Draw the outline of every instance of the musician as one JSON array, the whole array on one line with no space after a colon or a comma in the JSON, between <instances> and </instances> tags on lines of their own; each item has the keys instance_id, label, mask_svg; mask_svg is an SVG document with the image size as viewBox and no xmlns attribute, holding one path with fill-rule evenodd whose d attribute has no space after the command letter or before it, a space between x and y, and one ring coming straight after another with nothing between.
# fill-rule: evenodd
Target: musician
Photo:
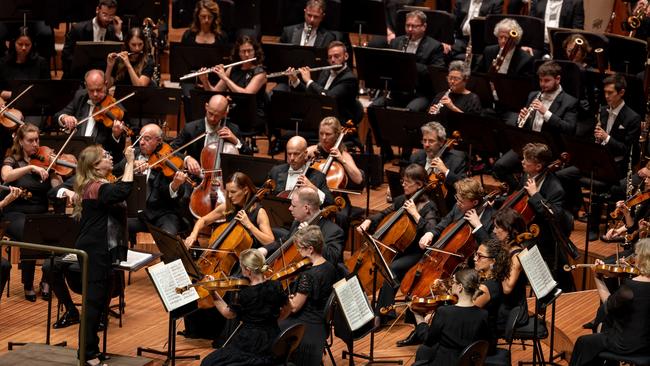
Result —
<instances>
[{"instance_id":1,"label":"musician","mask_svg":"<svg viewBox=\"0 0 650 366\"><path fill-rule=\"evenodd\" d=\"M18 128L15 134L13 145L4 159L1 171L2 180L5 184L24 189L32 193L30 198L25 198L16 199L3 209L3 219L11 222L5 233L14 241L22 241L26 216L28 214L42 214L48 211L47 191L53 186L61 184L62 180L60 176L43 168L30 164L30 159L37 155L40 147L39 138L39 128L28 123ZM33 289L33 285L35 269L35 260L21 259L20 266L23 286L26 300L36 302L36 295ZM41 278L41 294L47 298L49 294L49 286L45 284L45 278Z\"/></svg>"},{"instance_id":2,"label":"musician","mask_svg":"<svg viewBox=\"0 0 650 366\"><path fill-rule=\"evenodd\" d=\"M10 46L6 55L0 59L0 98L9 100L12 96L12 92L9 87L8 82L11 80L22 80L51 79L50 68L49 62L38 54L34 45L32 36L28 28L21 26L18 36L10 42Z\"/></svg>"},{"instance_id":3,"label":"musician","mask_svg":"<svg viewBox=\"0 0 650 366\"><path fill-rule=\"evenodd\" d=\"M223 44L227 43L228 39L227 35L222 31L221 26L220 7L212 0L201 0L196 3L190 28L185 31L181 38L181 43L188 45L200 45L204 44L211 45Z\"/></svg>"},{"instance_id":4,"label":"musician","mask_svg":"<svg viewBox=\"0 0 650 366\"><path fill-rule=\"evenodd\" d=\"M330 66L337 65L342 65L340 69L324 70L321 72L316 80L312 79L309 67L302 67L298 69L302 81L299 80L296 74L289 74L289 83L293 90L304 92L312 94L325 95L335 98L339 109L339 119L344 121L351 120L356 123L360 121L363 111L359 106L357 100L359 87L357 78L347 64L349 56L345 44L339 41L332 41L328 46L328 62ZM287 71L294 72L294 69L290 67Z\"/></svg>"},{"instance_id":5,"label":"musician","mask_svg":"<svg viewBox=\"0 0 650 366\"><path fill-rule=\"evenodd\" d=\"M470 20L479 17L485 17L491 14L502 14L503 1L499 0L458 0L455 4L453 14L455 17L455 24L454 35L455 41L452 50L456 58L461 57L465 58L466 48L471 35Z\"/></svg>"},{"instance_id":6,"label":"musician","mask_svg":"<svg viewBox=\"0 0 650 366\"><path fill-rule=\"evenodd\" d=\"M12 266L10 262L6 259L0 255L0 295L2 295L4 291L5 286L9 278L10 272ZM6 194L0 202L0 210L4 209L8 205L15 200L20 197L21 192L20 188L16 187L10 187L9 193Z\"/></svg>"},{"instance_id":7,"label":"musician","mask_svg":"<svg viewBox=\"0 0 650 366\"><path fill-rule=\"evenodd\" d=\"M276 281L267 281L264 275L267 269L263 256L257 249L248 249L241 253L239 262L243 276L250 280L250 286L246 287L239 291L238 301L226 303L216 291L212 293L216 309L227 319L238 319L242 324L228 344L202 359L201 366L248 365L265 365L273 363L273 358L271 354L271 344L280 332L277 321L286 317L290 311L288 297L284 292L280 283Z\"/></svg>"},{"instance_id":8,"label":"musician","mask_svg":"<svg viewBox=\"0 0 650 366\"><path fill-rule=\"evenodd\" d=\"M516 20L510 18L506 18L497 23L494 29L494 34L498 41L497 45L485 46L484 53L482 71L487 73L499 53L507 44L510 37L509 33L513 30L517 32L517 37L515 38L513 47L509 49L505 56L504 60L497 72L501 74L506 74L510 76L517 76L532 75L534 60L530 54L522 50L518 45L523 35L523 30Z\"/></svg>"},{"instance_id":9,"label":"musician","mask_svg":"<svg viewBox=\"0 0 650 366\"><path fill-rule=\"evenodd\" d=\"M428 176L422 165L412 164L403 169L402 184L405 194L395 198L392 205L381 212L370 217L361 223L357 229L360 233L363 230L371 232L376 230L382 219L403 207L417 232L413 243L410 243L404 251L397 254L389 266L395 277L396 281L400 282L408 270L419 261L423 254L422 250L417 244L417 238L421 237L424 233L433 230L440 219L440 215L436 206L429 198L427 194L421 194L413 201L413 196L428 183ZM388 306L393 303L396 291L386 280L380 291L377 304L379 308ZM388 246L392 243L384 243Z\"/></svg>"},{"instance_id":10,"label":"musician","mask_svg":"<svg viewBox=\"0 0 650 366\"><path fill-rule=\"evenodd\" d=\"M433 365L449 365L456 364L461 353L468 345L476 341L489 339L488 318L488 312L475 304L476 298L482 294L479 281L479 275L476 270L467 268L456 272L451 278L451 293L459 298L455 305L447 306L440 306L432 317L430 327L426 321L417 325L424 339L424 344L417 349L414 366Z\"/></svg>"},{"instance_id":11,"label":"musician","mask_svg":"<svg viewBox=\"0 0 650 366\"><path fill-rule=\"evenodd\" d=\"M465 86L469 80L471 71L463 61L456 60L451 62L448 69L447 81L449 89L439 93L435 96L430 104L428 111L431 114L441 114L441 120L446 121L449 112L479 114L482 108L480 99L478 95L468 90Z\"/></svg>"},{"instance_id":12,"label":"musician","mask_svg":"<svg viewBox=\"0 0 650 366\"><path fill-rule=\"evenodd\" d=\"M608 351L616 354L627 355L633 354L640 355L647 355L650 351L650 326L648 314L650 310L650 239L643 239L638 242L635 250L636 256L636 266L641 274L631 279L626 279L621 287L612 295L602 279L601 275L595 275L595 281L602 304L601 309L607 315L602 325L602 331L599 333L580 336L576 342L569 365L573 366L602 364L604 362L598 356L601 351ZM602 261L596 260L596 264L602 264Z\"/></svg>"},{"instance_id":13,"label":"musician","mask_svg":"<svg viewBox=\"0 0 650 366\"><path fill-rule=\"evenodd\" d=\"M184 166L190 174L197 176L201 174L200 158L203 148L209 144L218 142L219 137L224 140L223 153L237 154L241 151L242 153L247 151L238 136L239 131L238 126L227 120L227 116L229 109L229 102L227 98L219 94L212 96L205 105L205 117L185 124L184 128L181 132L170 144L173 149L178 149L200 135L207 132L205 138L190 145L179 152L185 153ZM226 119L225 126L223 126L224 119ZM206 167L206 169L212 169L212 167Z\"/></svg>"},{"instance_id":14,"label":"musician","mask_svg":"<svg viewBox=\"0 0 650 366\"><path fill-rule=\"evenodd\" d=\"M99 145L95 145L85 148L80 155L76 172L75 192L81 199L76 201L73 216L80 218L80 230L75 247L88 253L88 282L84 315L86 322L85 334L79 333L79 338L83 337L86 341L86 349L78 352L84 352L87 365L99 365L107 356L100 352L99 345L98 328L101 316L107 305L110 298L110 281L113 263L127 258L120 258L114 250L117 246L127 248L126 215L126 207L124 202L130 193L133 185L134 153L132 147L126 147L124 173L121 182L108 183L107 178L113 167L112 156ZM79 266L83 269L84 262L79 257Z\"/></svg>"},{"instance_id":15,"label":"musician","mask_svg":"<svg viewBox=\"0 0 650 366\"><path fill-rule=\"evenodd\" d=\"M507 320L511 311L516 307L523 308L517 320L517 325L525 325L528 319L528 312L526 291L526 287L528 283L526 275L522 270L522 266L517 255L523 250L524 245L529 246L533 244L530 241L526 243L518 241L518 236L526 231L526 224L523 217L517 212L510 208L505 208L496 212L494 216L494 228L493 230L494 238L501 242L503 246L509 254L511 264L509 274L503 279L501 283L503 291L503 301L498 311L497 324L497 329L501 337L506 330L507 324Z\"/></svg>"},{"instance_id":16,"label":"musician","mask_svg":"<svg viewBox=\"0 0 650 366\"><path fill-rule=\"evenodd\" d=\"M167 177L160 169L150 168L148 162L151 157L162 148L162 129L156 124L148 124L143 127L140 132L139 148L135 151L136 156L135 169L136 174L142 174L146 175L147 191L146 208L135 218L128 218L129 239L131 243L135 243L136 232L148 232L145 221L174 235L184 226L181 210L187 203L187 197L192 189L186 182L187 174L179 170L171 177ZM120 175L124 160L115 169L116 176Z\"/></svg>"},{"instance_id":17,"label":"musician","mask_svg":"<svg viewBox=\"0 0 650 366\"><path fill-rule=\"evenodd\" d=\"M293 136L287 143L287 163L274 166L269 172L268 177L276 182L276 186L273 193L277 195L281 192L286 191L290 191L296 187L308 186L314 188L318 193L320 201L323 205L332 205L334 200L330 191L326 183L326 178L324 174L310 167L307 160L307 142L302 136Z\"/></svg>"},{"instance_id":18,"label":"musician","mask_svg":"<svg viewBox=\"0 0 650 366\"><path fill-rule=\"evenodd\" d=\"M86 119L95 112L100 110L98 105L102 103L107 96L107 89L104 71L94 69L87 72L84 77L85 83L85 89L78 90L73 98L68 105L54 115L54 119L58 122L61 127L65 127L69 131L73 131L76 136L92 137L95 143L101 144L105 150L110 152L113 157L117 161L122 159L126 139L122 126L126 125L121 121L115 120L111 129L93 118L88 119L85 123L77 126L79 121Z\"/></svg>"},{"instance_id":19,"label":"musician","mask_svg":"<svg viewBox=\"0 0 650 366\"><path fill-rule=\"evenodd\" d=\"M444 174L444 183L448 191L446 201L441 199L436 200L439 210L443 209L440 204L445 203L444 211L455 203L454 196L455 191L454 188L455 183L466 176L467 166L466 168L467 156L465 152L453 149L446 149L442 155L438 156L441 149L447 141L446 130L442 124L433 121L425 124L421 127L423 149L417 152L411 156L410 162L423 166L428 175L435 171Z\"/></svg>"},{"instance_id":20,"label":"musician","mask_svg":"<svg viewBox=\"0 0 650 366\"><path fill-rule=\"evenodd\" d=\"M255 194L257 190L254 184L246 174L239 172L235 172L232 176L227 179L225 184L226 192L226 198L225 202L218 205L211 212L197 220L191 233L185 240L185 243L188 247L196 242L200 231L206 226L224 218L226 222L236 220L250 233L253 238L253 248L258 248L270 244L274 241L274 237L266 210L262 207L260 203L257 203L247 212L243 210L247 203Z\"/></svg>"},{"instance_id":21,"label":"musician","mask_svg":"<svg viewBox=\"0 0 650 366\"><path fill-rule=\"evenodd\" d=\"M484 203L483 194L483 190L480 183L476 180L471 178L464 178L453 184L456 191L455 197L456 202L451 211L438 222L433 229L426 232L419 240L419 245L421 249L425 249L430 246L433 240L438 238L442 231L450 225L463 218L468 222L472 229L472 234L475 238L477 243L483 242L489 238L493 223L492 218L495 211L492 206L486 204L482 212L477 212Z\"/></svg>"},{"instance_id":22,"label":"musician","mask_svg":"<svg viewBox=\"0 0 650 366\"><path fill-rule=\"evenodd\" d=\"M633 7L634 9L630 15L639 14L641 19L640 26L636 30L633 35L635 38L646 41L650 33L650 8L647 0L638 0ZM627 23L629 30L632 30Z\"/></svg>"},{"instance_id":23,"label":"musician","mask_svg":"<svg viewBox=\"0 0 650 366\"><path fill-rule=\"evenodd\" d=\"M530 16L536 17L544 20L545 27L544 32L546 46L550 43L547 28L563 28L584 29L584 6L582 0L539 0L534 4L530 6Z\"/></svg>"},{"instance_id":24,"label":"musician","mask_svg":"<svg viewBox=\"0 0 650 366\"><path fill-rule=\"evenodd\" d=\"M564 40L562 44L567 59L579 65L583 69L588 68L587 57L592 53L592 48L589 42L583 35L577 33L571 35ZM578 45L575 41L582 42L582 45Z\"/></svg>"},{"instance_id":25,"label":"musician","mask_svg":"<svg viewBox=\"0 0 650 366\"><path fill-rule=\"evenodd\" d=\"M279 42L304 46L311 46L321 48L327 47L331 42L335 40L335 35L327 30L320 26L325 16L326 4L326 0L307 0L304 10L304 23L284 27L280 38Z\"/></svg>"},{"instance_id":26,"label":"musician","mask_svg":"<svg viewBox=\"0 0 650 366\"><path fill-rule=\"evenodd\" d=\"M64 78L70 78L75 75L70 75L75 45L79 41L90 41L94 42L113 41L119 42L123 40L122 27L122 20L116 15L117 7L117 0L99 0L96 9L96 16L91 20L83 21L75 23L66 35L64 45L61 56Z\"/></svg>"},{"instance_id":27,"label":"musician","mask_svg":"<svg viewBox=\"0 0 650 366\"><path fill-rule=\"evenodd\" d=\"M263 67L264 55L260 44L253 38L247 35L242 35L237 40L232 51L231 59L235 62L256 58L256 60L252 61L225 69L223 65L218 65L212 68L212 71L216 73L220 80L216 85L212 85L209 80L207 74L200 75L199 78L205 90L218 92L225 91L248 94L253 94L256 96L257 118L255 121L251 121L253 129L263 129L265 122L265 107L267 98L266 91L266 72Z\"/></svg>"},{"instance_id":28,"label":"musician","mask_svg":"<svg viewBox=\"0 0 650 366\"><path fill-rule=\"evenodd\" d=\"M304 272L300 274L294 283L295 287L289 297L291 313L286 319L280 322L280 328L285 329L295 324L305 324L305 332L298 347L292 355L292 362L298 365L312 366L320 364L326 341L325 307L338 276L335 266L323 257L322 253L325 243L320 227L316 225L309 225L297 231L294 237L294 243L303 257L311 261L312 266Z\"/></svg>"},{"instance_id":29,"label":"musician","mask_svg":"<svg viewBox=\"0 0 650 366\"><path fill-rule=\"evenodd\" d=\"M506 123L519 127L521 122L529 113L529 117L525 121L522 128L538 132L540 131L571 136L575 135L578 100L564 91L560 83L562 70L560 65L553 61L547 61L539 67L537 72L540 88L540 92L530 92L527 103L528 107L520 110L517 120L509 119ZM508 150L495 164L493 171L496 178L507 183L511 190L517 186L513 173L519 171L519 158L513 150Z\"/></svg>"},{"instance_id":30,"label":"musician","mask_svg":"<svg viewBox=\"0 0 650 366\"><path fill-rule=\"evenodd\" d=\"M150 51L141 28L135 27L129 30L124 42L126 50L118 53L109 53L107 57L107 65L105 73L107 80L107 85L109 88L115 85L129 85L145 87L151 85L154 68L154 61L150 55Z\"/></svg>"}]
</instances>

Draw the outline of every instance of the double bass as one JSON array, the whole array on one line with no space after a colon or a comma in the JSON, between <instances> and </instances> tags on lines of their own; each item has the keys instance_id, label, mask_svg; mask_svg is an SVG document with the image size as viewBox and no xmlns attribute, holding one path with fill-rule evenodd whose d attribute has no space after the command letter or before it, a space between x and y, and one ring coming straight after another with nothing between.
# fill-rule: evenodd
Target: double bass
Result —
<instances>
[{"instance_id":1,"label":"double bass","mask_svg":"<svg viewBox=\"0 0 650 366\"><path fill-rule=\"evenodd\" d=\"M380 242L379 247L382 255L387 263L392 262L397 253L405 251L413 241L417 233L417 225L407 213L403 206L397 210L384 217L370 239ZM350 258L346 261L346 266L351 273L358 275L359 280L363 287L369 291L373 286L374 256L370 247L371 243L365 243L363 247L353 253ZM435 188L439 182L430 182L425 186L419 189L410 199L416 202L420 196ZM381 287L383 280L382 276L377 276L377 287ZM388 245L384 245L380 243L382 242L391 243Z\"/></svg>"}]
</instances>

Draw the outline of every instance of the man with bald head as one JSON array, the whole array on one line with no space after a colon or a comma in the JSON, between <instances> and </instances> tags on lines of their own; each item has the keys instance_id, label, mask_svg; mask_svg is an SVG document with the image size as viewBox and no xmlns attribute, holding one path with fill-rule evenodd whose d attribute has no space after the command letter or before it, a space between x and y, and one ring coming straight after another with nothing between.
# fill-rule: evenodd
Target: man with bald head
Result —
<instances>
[{"instance_id":1,"label":"man with bald head","mask_svg":"<svg viewBox=\"0 0 650 366\"><path fill-rule=\"evenodd\" d=\"M223 153L238 154L244 147L238 137L239 131L238 126L230 122L226 122L224 127L223 120L227 118L229 102L227 98L220 94L216 94L211 97L209 101L205 104L205 117L191 122L187 123L181 132L171 144L172 148L179 148L205 132L209 132L204 138L186 147L181 153L185 153L184 166L190 174L196 175L200 175L201 171L201 167L199 163L202 149L209 144L218 142L219 137L225 142Z\"/></svg>"},{"instance_id":2,"label":"man with bald head","mask_svg":"<svg viewBox=\"0 0 650 366\"><path fill-rule=\"evenodd\" d=\"M308 167L307 162L307 142L302 136L293 136L287 143L286 149L287 155L287 163L275 166L269 171L268 177L276 182L274 193L277 194L284 191L291 191L295 186L300 187L306 186L311 187L318 191L320 202L325 205L330 205L334 203L333 197L327 186L325 174L315 169Z\"/></svg>"},{"instance_id":3,"label":"man with bald head","mask_svg":"<svg viewBox=\"0 0 650 366\"><path fill-rule=\"evenodd\" d=\"M97 69L89 70L85 75L84 80L85 89L78 90L70 103L59 112L55 114L54 118L58 121L59 125L69 131L75 130L75 136L79 136L92 137L95 142L102 145L113 157L114 161L120 161L123 157L123 151L125 147L125 135L122 126L126 125L121 121L114 121L112 128L106 127L103 123L92 118L88 119L84 124L78 123L93 114L95 106L101 103L106 98L107 94L104 72Z\"/></svg>"}]
</instances>

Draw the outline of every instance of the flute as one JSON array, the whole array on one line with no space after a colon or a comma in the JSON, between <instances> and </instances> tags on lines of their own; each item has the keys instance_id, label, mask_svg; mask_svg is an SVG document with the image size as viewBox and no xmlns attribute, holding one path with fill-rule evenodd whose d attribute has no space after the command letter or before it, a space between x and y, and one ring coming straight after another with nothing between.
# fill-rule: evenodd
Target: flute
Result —
<instances>
[{"instance_id":1,"label":"flute","mask_svg":"<svg viewBox=\"0 0 650 366\"><path fill-rule=\"evenodd\" d=\"M288 71L276 72L268 74L267 75L267 79L284 76L295 75L299 74L299 70L296 70L292 71ZM310 68L310 72L325 70L336 69L345 66L342 64L339 65L334 65L324 66L320 67Z\"/></svg>"},{"instance_id":2,"label":"flute","mask_svg":"<svg viewBox=\"0 0 650 366\"><path fill-rule=\"evenodd\" d=\"M185 75L180 77L179 80L184 80L208 73L213 72L212 68L208 68L208 69L191 73ZM251 62L256 60L256 56L252 58L232 63L224 66L224 69L226 69L246 63Z\"/></svg>"}]
</instances>

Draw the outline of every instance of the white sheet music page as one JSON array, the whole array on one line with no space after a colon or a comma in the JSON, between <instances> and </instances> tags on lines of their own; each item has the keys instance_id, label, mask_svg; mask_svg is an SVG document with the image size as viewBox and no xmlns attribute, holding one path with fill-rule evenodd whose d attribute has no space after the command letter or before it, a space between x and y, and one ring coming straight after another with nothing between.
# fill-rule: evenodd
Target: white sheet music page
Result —
<instances>
[{"instance_id":1,"label":"white sheet music page","mask_svg":"<svg viewBox=\"0 0 650 366\"><path fill-rule=\"evenodd\" d=\"M557 286L557 282L553 279L552 275L537 246L536 245L529 249L524 249L518 256L519 259L533 289L538 299L546 296Z\"/></svg>"},{"instance_id":2,"label":"white sheet music page","mask_svg":"<svg viewBox=\"0 0 650 366\"><path fill-rule=\"evenodd\" d=\"M348 280L343 279L335 283L333 287L344 315L347 321L349 326L352 331L359 329L370 321L374 319L374 315L367 298L359 282L358 278L355 276Z\"/></svg>"},{"instance_id":3,"label":"white sheet music page","mask_svg":"<svg viewBox=\"0 0 650 366\"><path fill-rule=\"evenodd\" d=\"M191 284L190 278L183 266L182 261L179 259L167 264L161 262L146 269L147 270L165 307L166 311L172 311L193 301L199 299L199 295L193 287L181 294L176 293L176 288L185 286Z\"/></svg>"}]
</instances>

